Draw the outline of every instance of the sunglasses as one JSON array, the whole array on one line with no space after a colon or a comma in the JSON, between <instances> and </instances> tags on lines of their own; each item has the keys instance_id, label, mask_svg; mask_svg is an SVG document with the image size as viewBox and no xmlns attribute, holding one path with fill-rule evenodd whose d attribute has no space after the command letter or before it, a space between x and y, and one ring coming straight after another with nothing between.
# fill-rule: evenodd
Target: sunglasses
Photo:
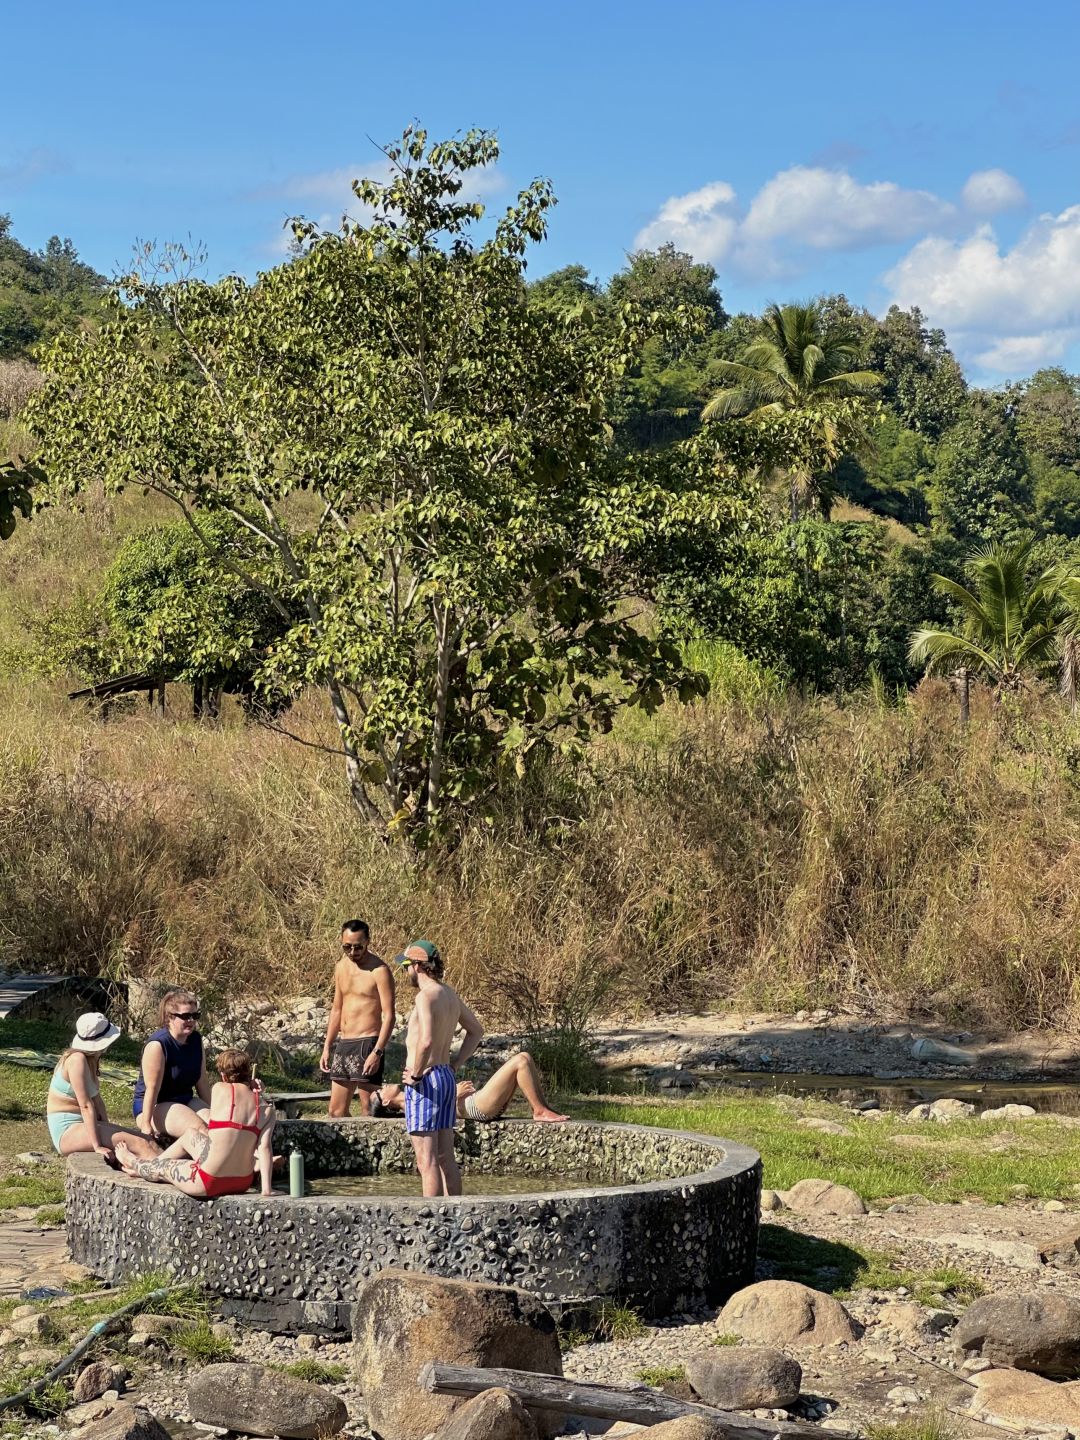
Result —
<instances>
[{"instance_id":1,"label":"sunglasses","mask_svg":"<svg viewBox=\"0 0 1080 1440\"><path fill-rule=\"evenodd\" d=\"M201 1011L197 1010L188 1012L172 1012L171 1018L178 1019L182 1021L198 1021L201 1017Z\"/></svg>"},{"instance_id":2,"label":"sunglasses","mask_svg":"<svg viewBox=\"0 0 1080 1440\"><path fill-rule=\"evenodd\" d=\"M347 951L352 950L362 950L368 947L369 941L363 942L342 942L342 949Z\"/></svg>"}]
</instances>

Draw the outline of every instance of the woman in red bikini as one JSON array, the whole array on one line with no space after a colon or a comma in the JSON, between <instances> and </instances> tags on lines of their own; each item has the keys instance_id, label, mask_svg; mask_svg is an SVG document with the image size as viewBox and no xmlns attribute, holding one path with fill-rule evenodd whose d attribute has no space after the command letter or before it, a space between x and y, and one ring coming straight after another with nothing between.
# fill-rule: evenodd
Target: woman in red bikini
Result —
<instances>
[{"instance_id":1,"label":"woman in red bikini","mask_svg":"<svg viewBox=\"0 0 1080 1440\"><path fill-rule=\"evenodd\" d=\"M119 1136L114 1143L117 1158L126 1174L157 1182L169 1183L193 1198L212 1198L247 1191L255 1181L257 1165L263 1196L271 1194L272 1156L271 1138L276 1118L273 1102L252 1079L252 1060L243 1050L229 1049L218 1055L216 1064L221 1080L212 1087L207 1129L190 1128L155 1160L138 1160Z\"/></svg>"}]
</instances>

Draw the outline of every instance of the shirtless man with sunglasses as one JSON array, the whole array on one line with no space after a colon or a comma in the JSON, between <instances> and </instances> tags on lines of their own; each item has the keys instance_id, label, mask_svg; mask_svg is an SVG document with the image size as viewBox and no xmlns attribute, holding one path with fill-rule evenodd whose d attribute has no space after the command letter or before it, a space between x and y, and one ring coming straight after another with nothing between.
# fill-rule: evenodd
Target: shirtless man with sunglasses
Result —
<instances>
[{"instance_id":1,"label":"shirtless man with sunglasses","mask_svg":"<svg viewBox=\"0 0 1080 1440\"><path fill-rule=\"evenodd\" d=\"M331 1079L330 1117L348 1116L354 1091L359 1095L360 1113L368 1116L372 1094L383 1078L384 1054L395 1024L395 986L390 969L370 948L370 931L366 922L356 919L345 922L341 934L341 957L336 963L334 996L319 1068Z\"/></svg>"}]
</instances>

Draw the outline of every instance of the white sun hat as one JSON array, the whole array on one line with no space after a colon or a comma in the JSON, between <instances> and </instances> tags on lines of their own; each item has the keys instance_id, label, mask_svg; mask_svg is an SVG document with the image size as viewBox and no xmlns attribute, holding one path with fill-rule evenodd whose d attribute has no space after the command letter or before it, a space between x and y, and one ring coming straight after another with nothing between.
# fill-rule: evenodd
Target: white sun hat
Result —
<instances>
[{"instance_id":1,"label":"white sun hat","mask_svg":"<svg viewBox=\"0 0 1080 1440\"><path fill-rule=\"evenodd\" d=\"M76 1033L71 1042L71 1049L92 1053L103 1050L113 1043L121 1032L119 1027L109 1022L106 1016L99 1012L88 1012L78 1017L76 1024Z\"/></svg>"}]
</instances>

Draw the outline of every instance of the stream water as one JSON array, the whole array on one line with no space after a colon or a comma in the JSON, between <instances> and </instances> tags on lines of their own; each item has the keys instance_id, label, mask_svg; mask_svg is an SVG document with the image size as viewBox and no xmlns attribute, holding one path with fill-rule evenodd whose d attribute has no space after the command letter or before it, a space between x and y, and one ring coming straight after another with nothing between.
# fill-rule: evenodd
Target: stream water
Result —
<instances>
[{"instance_id":1,"label":"stream water","mask_svg":"<svg viewBox=\"0 0 1080 1440\"><path fill-rule=\"evenodd\" d=\"M962 1079L924 1079L916 1077L882 1080L872 1076L723 1071L691 1071L695 1078L715 1088L766 1091L824 1098L839 1103L860 1104L874 1099L883 1109L905 1111L919 1104L947 1097L975 1104L977 1112L1011 1103L1029 1105L1040 1112L1080 1115L1080 1083L976 1081Z\"/></svg>"},{"instance_id":2,"label":"stream water","mask_svg":"<svg viewBox=\"0 0 1080 1440\"><path fill-rule=\"evenodd\" d=\"M414 1173L383 1173L374 1175L340 1174L308 1179L307 1194L314 1196L387 1197L421 1197L420 1177ZM548 1193L592 1187L604 1181L559 1175L539 1175L468 1173L463 1176L464 1192L468 1195L506 1195Z\"/></svg>"}]
</instances>

